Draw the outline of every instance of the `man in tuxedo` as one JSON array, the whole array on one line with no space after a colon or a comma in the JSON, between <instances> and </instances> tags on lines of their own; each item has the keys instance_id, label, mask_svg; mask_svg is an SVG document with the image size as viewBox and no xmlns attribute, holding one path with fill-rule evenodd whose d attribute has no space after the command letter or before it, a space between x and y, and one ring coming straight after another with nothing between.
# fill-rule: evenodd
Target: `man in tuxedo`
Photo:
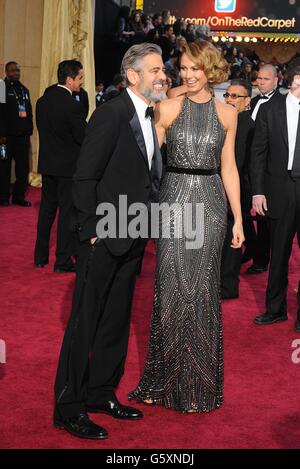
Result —
<instances>
[{"instance_id":1,"label":"man in tuxedo","mask_svg":"<svg viewBox=\"0 0 300 469\"><path fill-rule=\"evenodd\" d=\"M16 180L14 184L12 196L12 203L24 207L31 207L31 203L25 199L25 196L28 183L30 140L33 130L32 108L29 91L20 80L21 73L20 66L13 61L6 64L5 70L6 74L5 82L6 92L6 103L1 106L4 122L5 135L0 135L0 140L5 141L7 153L7 158L0 160L0 205L5 206L9 206L10 192L11 164L13 158L15 162L15 172Z\"/></svg>"},{"instance_id":2,"label":"man in tuxedo","mask_svg":"<svg viewBox=\"0 0 300 469\"><path fill-rule=\"evenodd\" d=\"M264 272L267 270L270 258L270 232L268 219L257 214L257 236L253 238L252 243L248 243L253 247L249 249L252 251L253 263L246 271L247 274L259 274ZM276 68L272 64L267 64L260 67L257 78L258 89L261 93L251 100L250 107L251 116L254 122L256 121L257 114L260 108L260 106L276 98L280 95L277 89L278 80Z\"/></svg>"},{"instance_id":3,"label":"man in tuxedo","mask_svg":"<svg viewBox=\"0 0 300 469\"><path fill-rule=\"evenodd\" d=\"M96 108L100 106L104 102L103 98L104 94L104 84L102 80L99 80L96 82L95 95Z\"/></svg>"},{"instance_id":4,"label":"man in tuxedo","mask_svg":"<svg viewBox=\"0 0 300 469\"><path fill-rule=\"evenodd\" d=\"M73 91L72 94L73 98L79 103L81 104L83 113L85 119L87 119L89 112L89 99L87 91L81 86L79 91ZM58 83L54 83L56 84L51 85L45 90L44 94L53 89L57 87Z\"/></svg>"},{"instance_id":5,"label":"man in tuxedo","mask_svg":"<svg viewBox=\"0 0 300 469\"><path fill-rule=\"evenodd\" d=\"M239 172L241 188L241 203L243 214L244 231L247 232L245 226L248 221L247 214L250 210L251 204L251 194L249 176L249 172L250 154L254 128L254 123L248 110L251 98L252 88L250 84L243 79L233 79L224 95L226 103L236 108L238 112L238 120L235 144L235 154L237 167ZM242 258L242 248L238 249L232 249L231 245L232 239L232 230L234 222L231 210L229 205L228 212L227 231L223 246L221 268L221 291L222 299L230 299L239 297L239 275Z\"/></svg>"},{"instance_id":6,"label":"man in tuxedo","mask_svg":"<svg viewBox=\"0 0 300 469\"><path fill-rule=\"evenodd\" d=\"M84 135L86 125L84 109L75 99L72 95L73 92L79 92L83 81L83 71L81 63L74 60L67 60L60 63L58 69L58 84L49 87L38 101L36 108L36 118L39 135L39 157L38 170L42 175L42 194L37 229L37 236L34 255L35 267L44 267L49 261L49 244L51 228L55 219L57 211L59 209L56 249L56 259L54 267L55 272L62 273L76 271L71 257L75 251L75 235L71 228L71 222L73 206L72 199L72 180Z\"/></svg>"},{"instance_id":7,"label":"man in tuxedo","mask_svg":"<svg viewBox=\"0 0 300 469\"><path fill-rule=\"evenodd\" d=\"M257 115L251 158L251 175L253 199L253 207L257 213L263 217L267 214L270 222L271 242L271 256L267 289L266 294L266 311L263 315L256 317L255 323L259 325L270 324L288 319L286 298L288 282L288 265L294 237L297 232L300 237L300 122L299 118L300 100L300 65L293 61L288 68L288 74L291 85L290 91L287 95L279 97L262 106Z\"/></svg>"},{"instance_id":8,"label":"man in tuxedo","mask_svg":"<svg viewBox=\"0 0 300 469\"><path fill-rule=\"evenodd\" d=\"M133 45L126 53L122 63L122 75L126 77L127 89L117 97L101 105L94 113L89 123L74 178L73 199L78 215L78 230L80 241L76 284L71 315L65 334L60 355L55 386L55 402L54 425L80 438L101 439L107 437L107 431L91 421L87 413L106 413L117 419L139 419L143 417L141 411L120 404L114 392L123 374L128 344L131 304L137 272L146 242L142 237L134 239L127 234L120 233L117 225L115 236L103 237L99 233L99 223L103 217L99 214L99 208L108 203L115 208L117 220L125 218L129 206L134 203L144 203L146 217L150 203L157 200L162 168L162 162L153 120L153 108L148 105L166 98L163 89L165 78L160 47L153 44ZM127 196L127 208L119 207L119 196ZM128 216L127 228L132 217Z\"/></svg>"}]
</instances>

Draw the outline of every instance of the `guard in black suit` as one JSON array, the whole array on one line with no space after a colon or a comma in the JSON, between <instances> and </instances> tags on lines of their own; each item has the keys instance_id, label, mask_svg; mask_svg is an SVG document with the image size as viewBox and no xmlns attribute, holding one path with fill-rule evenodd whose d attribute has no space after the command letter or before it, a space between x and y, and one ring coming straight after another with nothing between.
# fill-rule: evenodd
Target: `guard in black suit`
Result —
<instances>
[{"instance_id":1,"label":"guard in black suit","mask_svg":"<svg viewBox=\"0 0 300 469\"><path fill-rule=\"evenodd\" d=\"M5 83L6 87L6 103L2 108L2 112L4 120L5 135L0 136L5 138L7 154L7 158L3 160L0 159L0 204L4 206L9 206L10 190L11 168L12 158L15 162L15 172L16 180L14 184L11 203L25 207L30 207L31 203L25 199L25 195L28 183L29 165L30 137L33 131L32 109L29 91L20 81L20 66L15 62L8 62L5 69L6 73Z\"/></svg>"},{"instance_id":2,"label":"guard in black suit","mask_svg":"<svg viewBox=\"0 0 300 469\"><path fill-rule=\"evenodd\" d=\"M78 228L80 243L76 284L71 315L62 345L55 386L56 407L54 417L55 426L83 438L101 439L107 437L106 430L96 425L89 419L87 412L104 412L120 419L142 419L141 411L119 404L114 392L123 374L128 344L131 305L137 271L146 241L141 237L134 239L127 234L119 233L119 216L124 220L123 230L128 228L132 216L125 221L128 208L132 203L142 203L145 209L144 216L148 218L148 205L157 200L162 168L162 162L151 113L152 108L148 108L150 101L158 101L164 98L163 86L165 78L160 48L153 44L139 44L131 47L124 56L122 70L129 86L121 95L105 103L96 110L89 123L74 178L73 197L78 216ZM116 212L117 227L115 235L111 232L107 238L102 238L97 224L104 218L99 213L102 204L109 204ZM119 203L119 195L127 198L124 208Z\"/></svg>"},{"instance_id":3,"label":"guard in black suit","mask_svg":"<svg viewBox=\"0 0 300 469\"><path fill-rule=\"evenodd\" d=\"M247 215L250 209L251 199L249 175L250 154L254 128L254 123L248 110L251 98L252 88L247 81L240 79L234 79L231 83L224 95L225 102L236 108L238 112L238 119L235 146L235 154L237 167L239 172L241 188L241 203L243 215L243 225L245 226L248 220ZM230 206L228 206L227 230L222 252L221 273L221 291L222 299L230 299L239 297L239 275L242 259L242 248L238 249L231 248L232 238L232 230L234 221Z\"/></svg>"},{"instance_id":4,"label":"guard in black suit","mask_svg":"<svg viewBox=\"0 0 300 469\"><path fill-rule=\"evenodd\" d=\"M42 195L37 230L37 237L34 256L34 262L37 267L44 267L49 261L49 244L51 228L55 219L58 208L59 210L56 250L56 260L54 268L55 272L65 272L76 271L71 258L75 251L75 236L71 229L71 220L73 207L72 198L72 180L84 135L86 124L84 111L81 105L72 97L72 92L79 91L83 80L83 72L81 63L73 60L61 62L58 69L58 85L51 86L37 102L36 111L36 118L40 141L38 170L42 175Z\"/></svg>"},{"instance_id":5,"label":"guard in black suit","mask_svg":"<svg viewBox=\"0 0 300 469\"><path fill-rule=\"evenodd\" d=\"M269 220L265 217L257 216L257 235L252 237L252 244L249 240L249 251L252 251L253 263L246 271L247 274L259 274L266 271L268 267L270 258L270 235ZM278 82L277 70L272 64L266 64L259 69L257 81L260 94L251 100L250 107L251 116L254 122L256 121L256 117L260 106L265 104L272 100L277 98L281 94L276 90ZM248 215L250 217L250 211Z\"/></svg>"},{"instance_id":6,"label":"guard in black suit","mask_svg":"<svg viewBox=\"0 0 300 469\"><path fill-rule=\"evenodd\" d=\"M285 96L280 96L261 107L257 116L251 158L251 175L253 199L253 208L262 216L267 215L270 221L271 241L271 256L268 283L266 294L266 313L256 318L255 323L261 325L287 320L287 305L286 298L288 282L288 265L294 237L297 232L300 236L300 121L299 117L300 103L300 65L293 63L288 68L289 79L292 84L290 92Z\"/></svg>"}]
</instances>

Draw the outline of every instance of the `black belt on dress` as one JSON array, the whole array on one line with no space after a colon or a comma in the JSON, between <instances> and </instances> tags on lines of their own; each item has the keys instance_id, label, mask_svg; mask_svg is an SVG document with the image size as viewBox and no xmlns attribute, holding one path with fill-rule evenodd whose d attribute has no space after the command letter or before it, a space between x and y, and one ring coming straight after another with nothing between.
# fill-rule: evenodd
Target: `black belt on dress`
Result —
<instances>
[{"instance_id":1,"label":"black belt on dress","mask_svg":"<svg viewBox=\"0 0 300 469\"><path fill-rule=\"evenodd\" d=\"M167 172L179 173L195 175L204 175L208 176L218 174L220 173L220 168L205 169L187 168L177 167L167 166L166 169Z\"/></svg>"}]
</instances>

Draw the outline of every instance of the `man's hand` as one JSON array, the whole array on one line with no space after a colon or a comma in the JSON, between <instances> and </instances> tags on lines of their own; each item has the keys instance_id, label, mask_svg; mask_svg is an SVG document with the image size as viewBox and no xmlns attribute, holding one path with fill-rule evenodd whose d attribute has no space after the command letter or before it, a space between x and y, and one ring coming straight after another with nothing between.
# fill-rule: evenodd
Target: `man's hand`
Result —
<instances>
[{"instance_id":1,"label":"man's hand","mask_svg":"<svg viewBox=\"0 0 300 469\"><path fill-rule=\"evenodd\" d=\"M265 196L263 195L252 196L252 204L253 208L258 215L264 216L268 209L267 206L267 201Z\"/></svg>"},{"instance_id":2,"label":"man's hand","mask_svg":"<svg viewBox=\"0 0 300 469\"><path fill-rule=\"evenodd\" d=\"M90 240L90 244L94 245L97 239L97 237L92 238Z\"/></svg>"}]
</instances>

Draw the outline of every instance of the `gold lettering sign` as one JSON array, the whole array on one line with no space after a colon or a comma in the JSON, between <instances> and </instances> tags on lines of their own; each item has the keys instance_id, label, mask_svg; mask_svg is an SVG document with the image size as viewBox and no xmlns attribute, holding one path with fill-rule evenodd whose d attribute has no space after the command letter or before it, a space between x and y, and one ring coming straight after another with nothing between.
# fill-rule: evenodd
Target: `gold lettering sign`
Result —
<instances>
[{"instance_id":1,"label":"gold lettering sign","mask_svg":"<svg viewBox=\"0 0 300 469\"><path fill-rule=\"evenodd\" d=\"M252 18L244 17L237 19L228 16L220 18L216 16L210 16L206 18L182 18L183 21L190 23L194 23L200 25L207 24L214 28L216 27L218 28L232 26L230 27L261 28L274 28L278 30L295 27L296 23L296 19L295 17L288 19L272 19L265 17ZM175 19L175 17L171 17Z\"/></svg>"}]
</instances>

